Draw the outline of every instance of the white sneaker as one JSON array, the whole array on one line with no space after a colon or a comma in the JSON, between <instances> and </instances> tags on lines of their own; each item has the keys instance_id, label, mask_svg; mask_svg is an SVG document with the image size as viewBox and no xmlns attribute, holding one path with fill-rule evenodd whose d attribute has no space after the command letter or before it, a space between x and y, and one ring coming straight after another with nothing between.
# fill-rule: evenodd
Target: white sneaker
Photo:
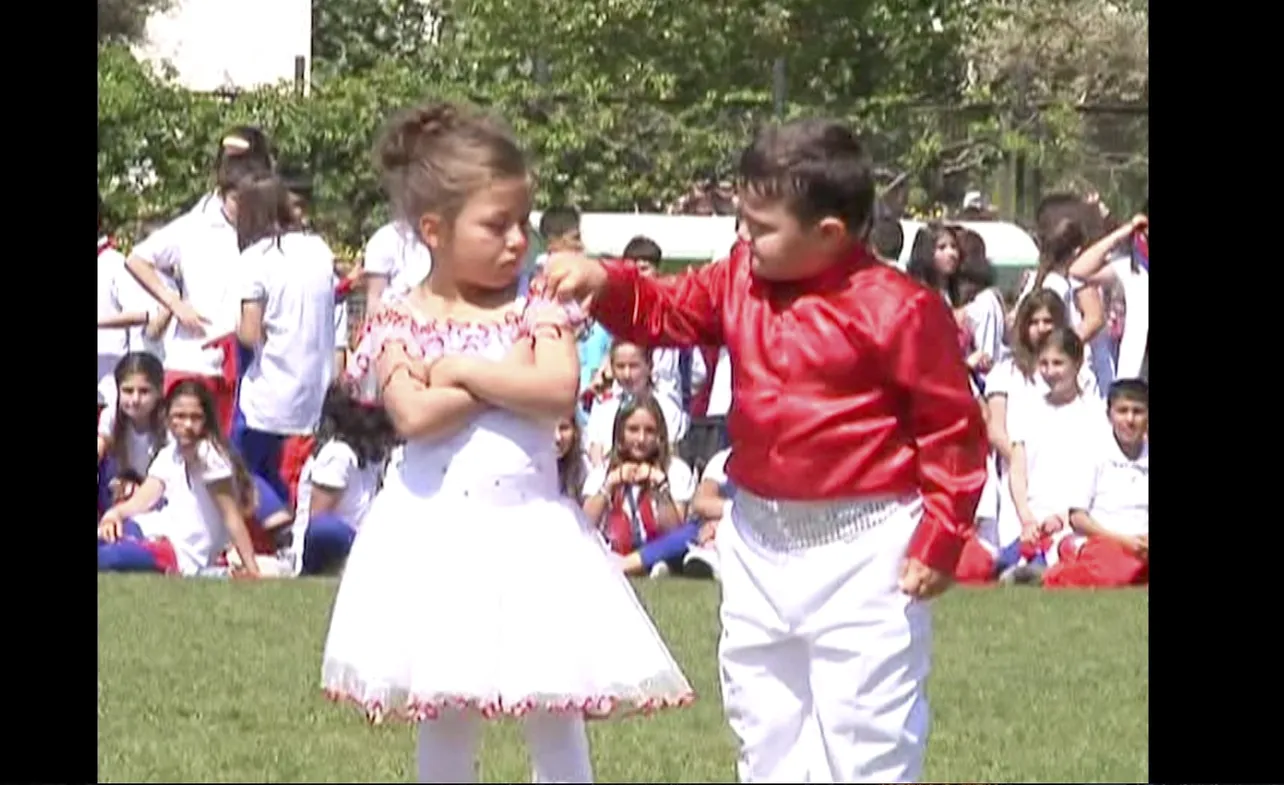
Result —
<instances>
[{"instance_id":1,"label":"white sneaker","mask_svg":"<svg viewBox=\"0 0 1284 785\"><path fill-rule=\"evenodd\" d=\"M683 574L695 578L711 578L719 581L719 563L717 551L711 548L691 545L683 561Z\"/></svg>"},{"instance_id":2,"label":"white sneaker","mask_svg":"<svg viewBox=\"0 0 1284 785\"><path fill-rule=\"evenodd\" d=\"M649 578L654 579L667 577L671 574L671 569L666 561L659 561L653 565L649 573Z\"/></svg>"}]
</instances>

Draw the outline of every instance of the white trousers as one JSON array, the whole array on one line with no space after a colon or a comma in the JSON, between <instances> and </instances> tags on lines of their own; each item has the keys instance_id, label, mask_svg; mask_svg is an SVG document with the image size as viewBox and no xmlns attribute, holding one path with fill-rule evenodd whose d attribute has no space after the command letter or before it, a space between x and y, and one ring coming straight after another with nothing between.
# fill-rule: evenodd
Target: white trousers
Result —
<instances>
[{"instance_id":1,"label":"white trousers","mask_svg":"<svg viewBox=\"0 0 1284 785\"><path fill-rule=\"evenodd\" d=\"M928 707L924 686L930 670L931 624L929 604L913 600L899 590L899 574L909 541L922 516L922 501L907 503L883 523L851 540L792 552L775 552L758 545L732 505L731 525L720 528L716 540L721 566L722 599L719 656L724 709L741 746L738 767L740 782L902 783L920 779L928 728Z\"/></svg>"},{"instance_id":2,"label":"white trousers","mask_svg":"<svg viewBox=\"0 0 1284 785\"><path fill-rule=\"evenodd\" d=\"M523 717L523 729L533 770L532 783L589 783L593 782L589 747L582 715L534 712ZM477 783L476 758L483 720L473 712L443 711L439 718L420 723L418 733L417 757L418 783Z\"/></svg>"}]
</instances>

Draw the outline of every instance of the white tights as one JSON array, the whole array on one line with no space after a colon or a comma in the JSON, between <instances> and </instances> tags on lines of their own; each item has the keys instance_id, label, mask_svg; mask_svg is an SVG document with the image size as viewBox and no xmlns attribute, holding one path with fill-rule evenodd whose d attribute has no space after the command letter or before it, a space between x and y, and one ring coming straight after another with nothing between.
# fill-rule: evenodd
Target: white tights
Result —
<instances>
[{"instance_id":1,"label":"white tights","mask_svg":"<svg viewBox=\"0 0 1284 785\"><path fill-rule=\"evenodd\" d=\"M589 748L583 717L577 714L553 714L533 711L522 719L529 756L532 762L534 783L589 783L593 781ZM419 724L417 751L418 783L476 783L476 754L482 720L472 712L444 711L437 719Z\"/></svg>"}]
</instances>

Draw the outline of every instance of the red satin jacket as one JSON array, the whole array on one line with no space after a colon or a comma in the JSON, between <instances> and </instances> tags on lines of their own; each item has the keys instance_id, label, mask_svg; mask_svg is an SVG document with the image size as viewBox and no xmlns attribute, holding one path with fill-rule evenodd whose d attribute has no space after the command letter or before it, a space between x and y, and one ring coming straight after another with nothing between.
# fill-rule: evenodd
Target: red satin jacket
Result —
<instances>
[{"instance_id":1,"label":"red satin jacket","mask_svg":"<svg viewBox=\"0 0 1284 785\"><path fill-rule=\"evenodd\" d=\"M728 259L661 279L641 277L632 265L609 260L607 289L596 299L592 313L615 336L653 346L726 345L733 365L733 406L727 421L733 451L726 471L733 482L761 497L785 500L820 500L921 492L925 503L924 517L910 544L909 555L936 569L952 572L974 527L974 516L986 475L987 444L981 411L969 388L967 369L958 350L958 326L942 298L860 248L812 280L785 283L765 281L752 276L748 243L737 243Z\"/></svg>"}]
</instances>

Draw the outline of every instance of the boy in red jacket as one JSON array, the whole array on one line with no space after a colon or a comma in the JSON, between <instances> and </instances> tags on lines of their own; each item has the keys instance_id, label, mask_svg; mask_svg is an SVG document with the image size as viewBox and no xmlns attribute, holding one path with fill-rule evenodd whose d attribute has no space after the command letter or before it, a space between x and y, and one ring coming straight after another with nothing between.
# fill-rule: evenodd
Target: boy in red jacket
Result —
<instances>
[{"instance_id":1,"label":"boy in red jacket","mask_svg":"<svg viewBox=\"0 0 1284 785\"><path fill-rule=\"evenodd\" d=\"M930 667L930 599L947 588L964 543L972 533L975 509L985 480L985 430L956 341L957 326L942 298L876 258L867 245L874 195L870 163L851 129L839 123L811 119L762 130L740 158L741 238L727 259L670 278L641 277L631 265L563 253L549 260L548 287L563 297L581 297L613 336L653 346L726 345L733 365L733 406L728 420L732 454L726 470L735 488L730 525L718 532L723 588L719 657L725 710L741 745L739 768L741 782L914 782L920 778L929 721L924 686Z\"/></svg>"}]
</instances>

